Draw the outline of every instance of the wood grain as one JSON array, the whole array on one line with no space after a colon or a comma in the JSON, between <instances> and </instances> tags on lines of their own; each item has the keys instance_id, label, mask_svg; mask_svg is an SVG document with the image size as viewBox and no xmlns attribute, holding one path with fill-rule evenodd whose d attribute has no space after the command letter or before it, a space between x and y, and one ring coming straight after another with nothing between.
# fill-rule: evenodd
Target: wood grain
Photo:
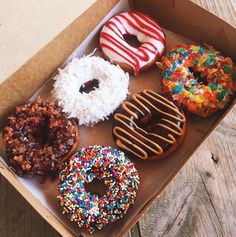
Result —
<instances>
[{"instance_id":1,"label":"wood grain","mask_svg":"<svg viewBox=\"0 0 236 237\"><path fill-rule=\"evenodd\" d=\"M236 161L235 157L236 151L236 108L233 110L187 163L181 171L158 199L152 206L141 220L127 235L130 237L185 236L236 236ZM4 178L0 175L0 237L56 237L60 235L40 217L36 212ZM236 27L236 0L194 0L194 2L222 18L232 25Z\"/></svg>"}]
</instances>

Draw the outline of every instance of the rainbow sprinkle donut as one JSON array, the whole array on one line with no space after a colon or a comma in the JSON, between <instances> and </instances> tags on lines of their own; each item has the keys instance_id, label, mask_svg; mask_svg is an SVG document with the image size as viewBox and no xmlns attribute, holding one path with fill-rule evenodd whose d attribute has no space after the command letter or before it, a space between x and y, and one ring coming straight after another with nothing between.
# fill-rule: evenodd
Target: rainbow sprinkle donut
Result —
<instances>
[{"instance_id":1,"label":"rainbow sprinkle donut","mask_svg":"<svg viewBox=\"0 0 236 237\"><path fill-rule=\"evenodd\" d=\"M59 193L58 198L64 210L63 213L68 215L71 221L76 222L81 227L85 228L91 233L96 230L101 229L106 225L115 221L123 217L126 213L129 207L133 205L139 183L139 178L138 173L133 164L121 151L108 147L95 145L83 149L75 154L69 161L68 166L60 173L58 188ZM101 197L97 194L93 194L86 191L85 184L91 182L95 177L103 181L107 188L105 194Z\"/></svg>"},{"instance_id":2,"label":"rainbow sprinkle donut","mask_svg":"<svg viewBox=\"0 0 236 237\"><path fill-rule=\"evenodd\" d=\"M196 45L190 45L184 44L173 49L165 56L162 57L161 61L156 64L162 71L162 76L163 92L171 95L173 100L183 107L188 109L192 113L199 115L203 117L207 117L217 110L224 108L231 98L235 90L235 86L233 84L233 79L236 79L236 70L230 57L224 57L212 47L205 44L200 46Z\"/></svg>"}]
</instances>

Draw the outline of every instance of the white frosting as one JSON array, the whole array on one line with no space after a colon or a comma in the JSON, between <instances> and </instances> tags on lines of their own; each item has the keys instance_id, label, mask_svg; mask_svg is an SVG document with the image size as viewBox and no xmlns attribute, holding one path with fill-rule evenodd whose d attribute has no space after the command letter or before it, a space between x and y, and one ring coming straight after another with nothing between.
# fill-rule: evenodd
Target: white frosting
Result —
<instances>
[{"instance_id":1,"label":"white frosting","mask_svg":"<svg viewBox=\"0 0 236 237\"><path fill-rule=\"evenodd\" d=\"M59 73L53 78L56 80L54 84L53 95L63 109L64 112L68 114L69 117L76 117L79 121L79 125L93 125L99 121L107 119L110 114L114 112L117 107L126 99L128 93L129 75L123 71L120 67L112 65L112 64L99 57L94 56L90 57L84 57L80 59L75 58L63 69L59 69ZM78 90L87 82L92 80L97 79L99 83L99 87L88 93L82 93Z\"/></svg>"},{"instance_id":2,"label":"white frosting","mask_svg":"<svg viewBox=\"0 0 236 237\"><path fill-rule=\"evenodd\" d=\"M150 62L156 59L163 54L165 45L165 37L159 25L155 21L148 17L140 13L131 11L119 14L110 19L104 26L101 32L100 39L100 44L102 49L104 53L111 61L115 61L120 63L124 63L130 65L134 70L137 70L137 63L132 56L129 55L130 52L138 61L138 68L141 68ZM123 35L127 34L135 35L141 44L139 48L133 47L126 42ZM149 56L144 59L140 58L145 54ZM110 36L109 39L105 36ZM129 52L128 54L126 50ZM112 49L108 48L111 47Z\"/></svg>"}]
</instances>

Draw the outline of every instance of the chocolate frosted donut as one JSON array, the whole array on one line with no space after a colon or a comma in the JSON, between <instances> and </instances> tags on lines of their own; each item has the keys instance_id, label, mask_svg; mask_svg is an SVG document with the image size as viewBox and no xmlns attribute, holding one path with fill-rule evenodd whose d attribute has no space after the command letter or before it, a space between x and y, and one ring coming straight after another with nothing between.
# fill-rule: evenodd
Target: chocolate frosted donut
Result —
<instances>
[{"instance_id":1,"label":"chocolate frosted donut","mask_svg":"<svg viewBox=\"0 0 236 237\"><path fill-rule=\"evenodd\" d=\"M21 106L16 107L15 113L12 116L8 117L8 123L3 132L3 140L6 147L6 154L10 165L19 176L26 175L32 176L35 175L45 178L49 176L54 178L61 169L64 161L69 157L73 155L77 148L79 143L79 130L74 120L68 119L59 107L53 103L50 103L38 97L37 100L32 103L27 103Z\"/></svg>"},{"instance_id":2,"label":"chocolate frosted donut","mask_svg":"<svg viewBox=\"0 0 236 237\"><path fill-rule=\"evenodd\" d=\"M130 100L123 103L119 112L114 115L115 122L113 128L113 136L117 146L121 148L125 152L134 157L138 157L142 159L159 159L167 156L176 151L183 141L185 133L186 121L184 113L172 102L171 102L166 98L159 94L151 90L145 90L140 93L133 94Z\"/></svg>"}]
</instances>

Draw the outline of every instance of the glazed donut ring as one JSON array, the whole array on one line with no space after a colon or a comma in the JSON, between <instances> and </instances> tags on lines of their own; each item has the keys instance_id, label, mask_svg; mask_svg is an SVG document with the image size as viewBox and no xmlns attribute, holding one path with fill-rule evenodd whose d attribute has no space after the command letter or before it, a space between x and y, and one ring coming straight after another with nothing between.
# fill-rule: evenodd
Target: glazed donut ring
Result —
<instances>
[{"instance_id":1,"label":"glazed donut ring","mask_svg":"<svg viewBox=\"0 0 236 237\"><path fill-rule=\"evenodd\" d=\"M7 158L11 166L19 176L26 175L31 176L36 175L45 178L50 177L54 179L63 166L66 159L73 155L76 151L79 144L79 131L77 126L73 119L68 119L58 106L53 103L51 103L38 97L36 101L16 107L16 111L12 116L8 117L8 123L3 132L3 138L6 149Z\"/></svg>"},{"instance_id":2,"label":"glazed donut ring","mask_svg":"<svg viewBox=\"0 0 236 237\"><path fill-rule=\"evenodd\" d=\"M233 79L236 78L236 70L231 59L228 57L224 57L212 47L205 44L200 46L196 45L188 45L184 44L173 49L165 56L163 56L161 62L156 64L162 69L162 77L163 91L171 95L173 100L184 108L193 113L204 117L208 117L217 110L224 108L231 98L235 90L235 86L233 84Z\"/></svg>"},{"instance_id":3,"label":"glazed donut ring","mask_svg":"<svg viewBox=\"0 0 236 237\"><path fill-rule=\"evenodd\" d=\"M112 62L112 63L120 65L121 68L135 75L138 75L140 71L150 68L163 53L165 46L165 36L162 30L158 24L151 18L139 12L134 11L130 11L118 14L105 23L100 34L100 45L104 58ZM126 42L124 36L129 36L131 35L136 36L141 45L138 47L134 47Z\"/></svg>"},{"instance_id":4,"label":"glazed donut ring","mask_svg":"<svg viewBox=\"0 0 236 237\"><path fill-rule=\"evenodd\" d=\"M96 230L101 229L106 225L115 221L123 217L129 209L134 203L139 184L139 178L138 173L133 164L124 154L124 153L111 147L100 146L96 145L83 149L70 158L68 166L62 171L59 178L58 191L59 193L58 198L65 214L67 214L70 220L87 229L91 233ZM107 188L103 196L93 193L87 192L85 188L85 184L91 182L95 177L103 181Z\"/></svg>"},{"instance_id":5,"label":"glazed donut ring","mask_svg":"<svg viewBox=\"0 0 236 237\"><path fill-rule=\"evenodd\" d=\"M151 90L145 90L141 92L133 94L130 99L124 102L118 112L114 116L113 135L116 145L127 154L135 158L137 157L145 160L160 159L168 156L177 150L183 142L185 136L186 120L184 113L174 103L169 101L168 99L157 93Z\"/></svg>"},{"instance_id":6,"label":"glazed donut ring","mask_svg":"<svg viewBox=\"0 0 236 237\"><path fill-rule=\"evenodd\" d=\"M125 99L128 93L129 75L120 68L101 58L93 56L89 57L86 56L80 59L75 58L63 69L59 69L59 73L55 77L53 95L58 103L63 109L64 112L70 117L76 117L78 120L80 125L93 125L98 122L107 119L108 117ZM86 83L94 79L98 80L98 87L88 93L80 92L80 88Z\"/></svg>"}]
</instances>

